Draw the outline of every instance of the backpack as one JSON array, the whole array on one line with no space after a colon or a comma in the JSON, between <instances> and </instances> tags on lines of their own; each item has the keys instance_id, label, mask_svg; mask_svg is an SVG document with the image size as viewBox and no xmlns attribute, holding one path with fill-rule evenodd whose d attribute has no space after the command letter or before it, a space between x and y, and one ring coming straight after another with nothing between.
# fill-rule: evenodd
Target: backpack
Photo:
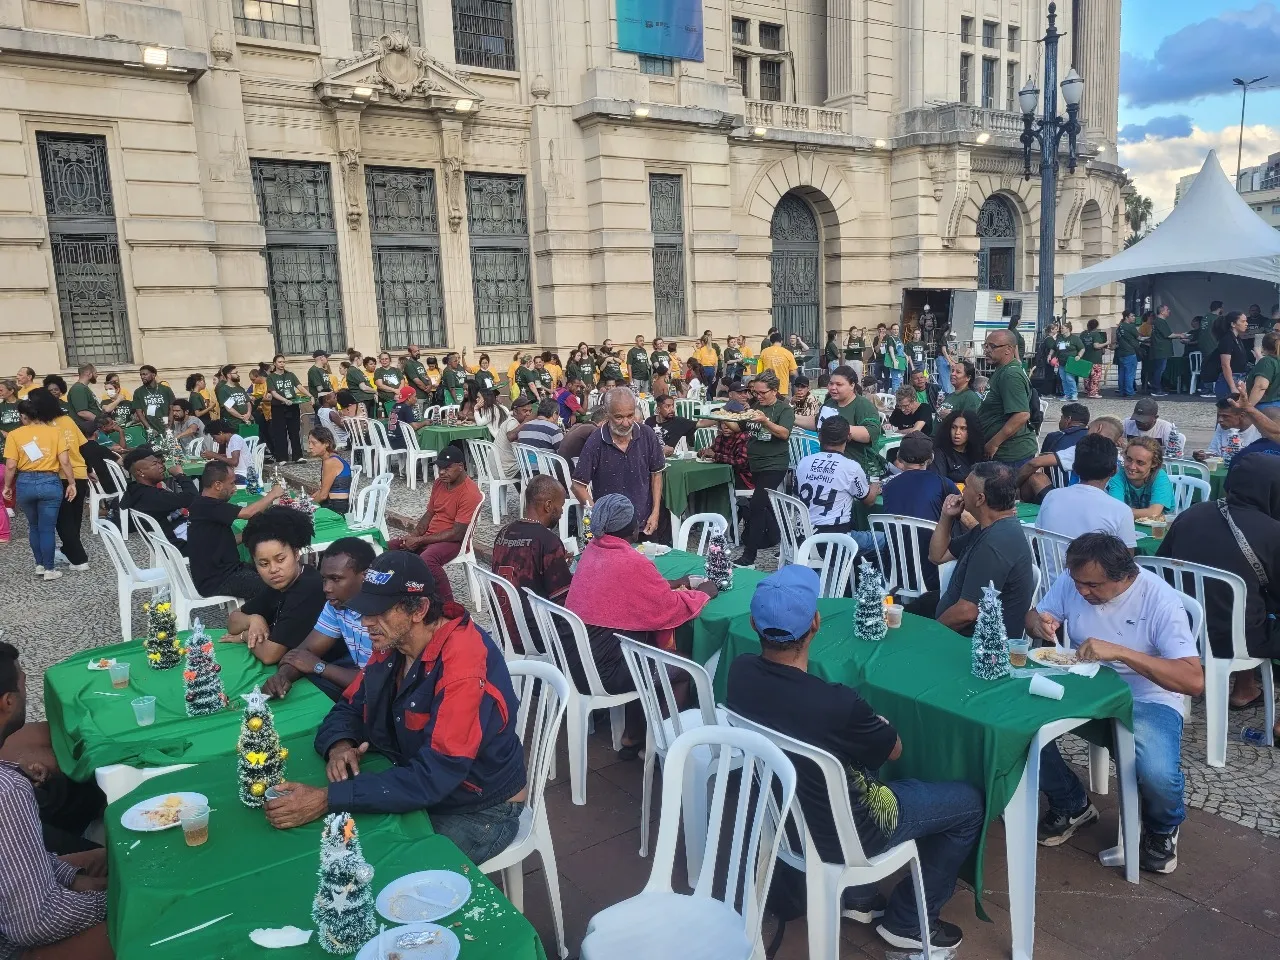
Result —
<instances>
[{"instance_id":1,"label":"backpack","mask_svg":"<svg viewBox=\"0 0 1280 960\"><path fill-rule=\"evenodd\" d=\"M766 902L766 912L773 914L779 922L771 941L765 948L766 958L773 958L781 947L787 923L804 917L807 912L807 890L805 874L779 858L775 862L773 875Z\"/></svg>"},{"instance_id":2,"label":"backpack","mask_svg":"<svg viewBox=\"0 0 1280 960\"><path fill-rule=\"evenodd\" d=\"M1028 428L1037 436L1044 422L1044 414L1040 395L1034 384L1029 384L1029 415Z\"/></svg>"}]
</instances>

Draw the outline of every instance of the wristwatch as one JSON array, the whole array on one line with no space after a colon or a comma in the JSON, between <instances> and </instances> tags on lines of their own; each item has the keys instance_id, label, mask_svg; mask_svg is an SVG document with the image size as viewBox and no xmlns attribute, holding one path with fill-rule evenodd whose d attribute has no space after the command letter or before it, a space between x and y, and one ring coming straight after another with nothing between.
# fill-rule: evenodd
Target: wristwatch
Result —
<instances>
[{"instance_id":1,"label":"wristwatch","mask_svg":"<svg viewBox=\"0 0 1280 960\"><path fill-rule=\"evenodd\" d=\"M323 675L327 664L322 660L318 660L312 669L313 674L317 676Z\"/></svg>"}]
</instances>

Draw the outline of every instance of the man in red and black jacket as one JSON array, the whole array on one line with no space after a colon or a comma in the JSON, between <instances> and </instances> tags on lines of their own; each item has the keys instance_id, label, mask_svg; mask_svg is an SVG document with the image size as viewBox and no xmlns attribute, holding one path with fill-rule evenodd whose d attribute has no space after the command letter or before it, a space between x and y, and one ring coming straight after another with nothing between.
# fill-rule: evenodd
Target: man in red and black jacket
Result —
<instances>
[{"instance_id":1,"label":"man in red and black jacket","mask_svg":"<svg viewBox=\"0 0 1280 960\"><path fill-rule=\"evenodd\" d=\"M426 811L436 832L450 839L477 865L505 849L516 836L527 793L523 750L514 726L518 704L502 651L457 603L442 603L430 571L417 554L392 550L378 557L367 571L361 590L347 605L360 616L373 644L373 655L319 727L314 747L327 761L328 788L286 783L277 788L289 794L268 802L265 815L278 829L299 826L333 811L391 813ZM370 749L392 760L391 770L361 774L360 759Z\"/></svg>"}]
</instances>

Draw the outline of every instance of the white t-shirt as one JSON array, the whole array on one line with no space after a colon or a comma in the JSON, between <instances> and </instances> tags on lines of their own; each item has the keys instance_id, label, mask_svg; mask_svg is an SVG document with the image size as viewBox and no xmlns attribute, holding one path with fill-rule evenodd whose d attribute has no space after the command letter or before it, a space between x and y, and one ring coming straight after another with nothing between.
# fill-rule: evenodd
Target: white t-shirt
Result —
<instances>
[{"instance_id":1,"label":"white t-shirt","mask_svg":"<svg viewBox=\"0 0 1280 960\"><path fill-rule=\"evenodd\" d=\"M1144 431L1139 429L1133 419L1129 418L1124 421L1124 432L1126 439L1140 436L1157 439L1161 443L1162 449L1167 451L1170 445L1170 438L1175 436L1181 439L1181 434L1176 430L1176 426L1171 422L1162 418L1157 418L1151 429Z\"/></svg>"},{"instance_id":2,"label":"white t-shirt","mask_svg":"<svg viewBox=\"0 0 1280 960\"><path fill-rule=\"evenodd\" d=\"M1256 426L1251 425L1243 430L1225 429L1220 426L1215 426L1215 430L1209 446L1206 452L1210 455L1219 456L1226 456L1229 437L1234 433L1239 433L1241 449L1262 437Z\"/></svg>"},{"instance_id":3,"label":"white t-shirt","mask_svg":"<svg viewBox=\"0 0 1280 960\"><path fill-rule=\"evenodd\" d=\"M1091 637L1109 641L1147 655L1169 659L1199 657L1197 644L1178 593L1158 575L1141 568L1135 582L1122 594L1106 604L1092 605L1080 595L1069 572L1062 572L1036 608L1066 622L1072 648L1078 647ZM1111 663L1115 670L1130 687L1134 700L1165 704L1182 713L1183 695L1166 690L1122 664Z\"/></svg>"},{"instance_id":4,"label":"white t-shirt","mask_svg":"<svg viewBox=\"0 0 1280 960\"><path fill-rule=\"evenodd\" d=\"M820 451L803 458L796 468L796 479L800 498L808 506L811 524L815 527L826 527L849 522L852 518L852 501L866 497L869 491L869 481L862 467L855 461L840 453Z\"/></svg>"},{"instance_id":5,"label":"white t-shirt","mask_svg":"<svg viewBox=\"0 0 1280 960\"><path fill-rule=\"evenodd\" d=\"M246 478L252 461L245 439L238 434L232 434L228 440L226 450L224 455L230 458L238 451L240 455L238 464L233 468L238 479L242 480Z\"/></svg>"},{"instance_id":6,"label":"white t-shirt","mask_svg":"<svg viewBox=\"0 0 1280 960\"><path fill-rule=\"evenodd\" d=\"M1065 470L1070 473L1074 471L1074 459L1076 448L1074 445L1058 451L1054 454L1060 466ZM1122 455L1117 455L1117 470L1123 470L1123 459Z\"/></svg>"},{"instance_id":7,"label":"white t-shirt","mask_svg":"<svg viewBox=\"0 0 1280 960\"><path fill-rule=\"evenodd\" d=\"M1036 527L1074 539L1087 532L1104 532L1118 537L1130 548L1136 548L1137 537L1132 510L1122 501L1110 496L1107 491L1084 483L1077 483L1067 487L1050 490L1044 497L1036 522Z\"/></svg>"},{"instance_id":8,"label":"white t-shirt","mask_svg":"<svg viewBox=\"0 0 1280 960\"><path fill-rule=\"evenodd\" d=\"M336 412L333 408L321 407L316 414L326 428L330 430L333 435L338 448L344 448L348 446L350 438L349 432L338 425L334 417Z\"/></svg>"}]
</instances>

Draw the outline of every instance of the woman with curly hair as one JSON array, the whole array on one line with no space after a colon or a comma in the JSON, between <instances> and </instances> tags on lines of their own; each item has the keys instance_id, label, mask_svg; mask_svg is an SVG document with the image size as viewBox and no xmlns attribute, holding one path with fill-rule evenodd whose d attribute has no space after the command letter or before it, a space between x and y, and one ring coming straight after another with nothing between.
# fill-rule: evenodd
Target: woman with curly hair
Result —
<instances>
[{"instance_id":1,"label":"woman with curly hair","mask_svg":"<svg viewBox=\"0 0 1280 960\"><path fill-rule=\"evenodd\" d=\"M984 451L985 441L981 425L974 410L954 410L942 420L933 434L934 454L931 468L941 476L955 483L964 483L974 464L986 459Z\"/></svg>"}]
</instances>

